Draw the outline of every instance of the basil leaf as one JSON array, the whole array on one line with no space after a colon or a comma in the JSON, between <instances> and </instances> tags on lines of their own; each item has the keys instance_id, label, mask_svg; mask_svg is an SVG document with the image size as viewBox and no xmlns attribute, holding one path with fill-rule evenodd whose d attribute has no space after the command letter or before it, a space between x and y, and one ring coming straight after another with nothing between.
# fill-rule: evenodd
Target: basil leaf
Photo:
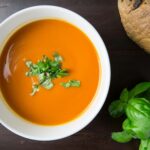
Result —
<instances>
[{"instance_id":1,"label":"basil leaf","mask_svg":"<svg viewBox=\"0 0 150 150\"><path fill-rule=\"evenodd\" d=\"M125 131L121 131L123 132L113 132L112 134L112 138L113 140L118 142L121 143L125 143L131 141L132 137L132 135L131 135Z\"/></svg>"},{"instance_id":2,"label":"basil leaf","mask_svg":"<svg viewBox=\"0 0 150 150\"><path fill-rule=\"evenodd\" d=\"M110 106L109 105L109 109L108 109L110 114L113 118L117 118L123 115L125 112L126 103L122 102L119 100L117 101L112 102Z\"/></svg>"},{"instance_id":3,"label":"basil leaf","mask_svg":"<svg viewBox=\"0 0 150 150\"><path fill-rule=\"evenodd\" d=\"M133 138L137 138L141 140L140 150L150 150L150 125L150 82L144 82L137 85L130 91L129 91L126 89L123 90L120 96L120 100L119 100L112 102L110 106L109 107L109 111L110 115L114 117L118 117L122 115L122 114L126 114L127 117L123 123L122 128L123 126L123 131L121 132L116 132L112 134L112 139L113 139L118 142L122 143L130 141Z\"/></svg>"},{"instance_id":4,"label":"basil leaf","mask_svg":"<svg viewBox=\"0 0 150 150\"><path fill-rule=\"evenodd\" d=\"M43 56L41 60L40 60L36 63L35 64L31 61L26 61L26 65L29 69L28 72L25 73L26 76L30 77L34 76L37 77L38 81L38 83L37 85L33 85L32 91L31 95L33 96L39 89L39 86L41 86L48 90L49 89L50 89L55 85L52 82L53 79L60 77L68 76L69 74L67 69L62 69L61 62L62 62L62 58L58 53L54 53L53 58L54 56L54 60L52 60L46 56L44 54Z\"/></svg>"},{"instance_id":5,"label":"basil leaf","mask_svg":"<svg viewBox=\"0 0 150 150\"><path fill-rule=\"evenodd\" d=\"M139 150L150 150L150 139L145 139L147 140L141 140L141 141L140 145Z\"/></svg>"},{"instance_id":6,"label":"basil leaf","mask_svg":"<svg viewBox=\"0 0 150 150\"><path fill-rule=\"evenodd\" d=\"M32 61L26 61L26 65L29 69L32 65Z\"/></svg>"},{"instance_id":7,"label":"basil leaf","mask_svg":"<svg viewBox=\"0 0 150 150\"><path fill-rule=\"evenodd\" d=\"M54 53L53 57L54 59L52 60L46 56L44 54L41 60L40 60L36 63L35 64L31 61L26 61L26 66L30 69L28 70L30 71L26 72L26 76L30 77L34 76L37 77L38 81L38 83L37 85L33 85L32 96L38 91L40 86L41 86L48 90L52 88L54 85L52 81L53 79L58 78L64 77L69 75L68 69L66 69L62 68L62 64L61 64L63 60L61 56L57 53ZM80 87L80 81L76 80L70 80L67 82L62 83L60 84L66 88L71 87Z\"/></svg>"},{"instance_id":8,"label":"basil leaf","mask_svg":"<svg viewBox=\"0 0 150 150\"><path fill-rule=\"evenodd\" d=\"M35 93L39 91L39 85L36 84L32 86L32 93L30 94L31 96L35 95Z\"/></svg>"},{"instance_id":9,"label":"basil leaf","mask_svg":"<svg viewBox=\"0 0 150 150\"><path fill-rule=\"evenodd\" d=\"M57 69L61 67L61 66L60 62L56 61L52 61L50 64L51 68L55 68L56 66Z\"/></svg>"},{"instance_id":10,"label":"basil leaf","mask_svg":"<svg viewBox=\"0 0 150 150\"><path fill-rule=\"evenodd\" d=\"M145 99L141 98L135 98L130 100L126 109L126 114L128 119L123 123L123 128L124 130L130 132L131 130L134 134L135 132L135 136L140 139L145 139L150 138L150 102Z\"/></svg>"},{"instance_id":11,"label":"basil leaf","mask_svg":"<svg viewBox=\"0 0 150 150\"><path fill-rule=\"evenodd\" d=\"M80 87L80 83L81 84L79 80L70 80L71 87Z\"/></svg>"},{"instance_id":12,"label":"basil leaf","mask_svg":"<svg viewBox=\"0 0 150 150\"><path fill-rule=\"evenodd\" d=\"M67 83L62 82L61 85L66 88L69 88L71 86L70 83L71 82L65 82Z\"/></svg>"},{"instance_id":13,"label":"basil leaf","mask_svg":"<svg viewBox=\"0 0 150 150\"><path fill-rule=\"evenodd\" d=\"M108 109L110 114L113 118L117 118L121 116L125 113L126 105L128 105L124 102L119 100L112 102Z\"/></svg>"},{"instance_id":14,"label":"basil leaf","mask_svg":"<svg viewBox=\"0 0 150 150\"><path fill-rule=\"evenodd\" d=\"M55 61L58 62L62 62L63 60L63 59L56 51L53 55Z\"/></svg>"},{"instance_id":15,"label":"basil leaf","mask_svg":"<svg viewBox=\"0 0 150 150\"><path fill-rule=\"evenodd\" d=\"M49 64L48 64L43 61L39 61L37 64L38 68L40 71L41 72L47 72L47 71L49 68Z\"/></svg>"},{"instance_id":16,"label":"basil leaf","mask_svg":"<svg viewBox=\"0 0 150 150\"><path fill-rule=\"evenodd\" d=\"M51 83L51 79L46 79L41 85L46 89L48 90L52 88L54 86L52 82Z\"/></svg>"},{"instance_id":17,"label":"basil leaf","mask_svg":"<svg viewBox=\"0 0 150 150\"><path fill-rule=\"evenodd\" d=\"M70 80L67 82L62 82L61 85L66 88L73 87L80 87L80 83L81 85L80 81L76 80Z\"/></svg>"},{"instance_id":18,"label":"basil leaf","mask_svg":"<svg viewBox=\"0 0 150 150\"><path fill-rule=\"evenodd\" d=\"M112 117L117 118L121 116L125 113L125 110L127 105L129 94L128 90L126 89L125 89L121 92L120 96L120 100L115 100L117 101L112 102L108 109L109 112Z\"/></svg>"},{"instance_id":19,"label":"basil leaf","mask_svg":"<svg viewBox=\"0 0 150 150\"><path fill-rule=\"evenodd\" d=\"M39 81L41 83L45 81L46 79L45 73L42 73L38 75Z\"/></svg>"},{"instance_id":20,"label":"basil leaf","mask_svg":"<svg viewBox=\"0 0 150 150\"><path fill-rule=\"evenodd\" d=\"M127 89L125 89L121 92L120 99L122 101L127 102L129 97L129 93Z\"/></svg>"},{"instance_id":21,"label":"basil leaf","mask_svg":"<svg viewBox=\"0 0 150 150\"><path fill-rule=\"evenodd\" d=\"M133 88L130 92L129 95L129 99L133 98L146 91L150 88L150 82L142 82L144 83L140 83Z\"/></svg>"},{"instance_id":22,"label":"basil leaf","mask_svg":"<svg viewBox=\"0 0 150 150\"><path fill-rule=\"evenodd\" d=\"M56 76L59 78L62 77L70 75L69 74L67 69L63 69L58 71Z\"/></svg>"},{"instance_id":23,"label":"basil leaf","mask_svg":"<svg viewBox=\"0 0 150 150\"><path fill-rule=\"evenodd\" d=\"M125 119L122 125L124 131L128 132L128 133L132 134L132 135L135 139L136 137L137 139L136 134L132 129L134 127L131 121L131 119L130 121L127 117L127 119Z\"/></svg>"},{"instance_id":24,"label":"basil leaf","mask_svg":"<svg viewBox=\"0 0 150 150\"><path fill-rule=\"evenodd\" d=\"M142 93L135 97L140 97L138 98L142 97L150 101L150 88L148 89L144 92Z\"/></svg>"}]
</instances>

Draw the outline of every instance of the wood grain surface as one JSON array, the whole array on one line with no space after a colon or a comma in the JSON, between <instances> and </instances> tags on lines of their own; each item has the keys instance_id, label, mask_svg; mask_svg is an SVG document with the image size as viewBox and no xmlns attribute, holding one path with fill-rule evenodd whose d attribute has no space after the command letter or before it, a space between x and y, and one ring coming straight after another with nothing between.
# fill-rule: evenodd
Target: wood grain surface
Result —
<instances>
[{"instance_id":1,"label":"wood grain surface","mask_svg":"<svg viewBox=\"0 0 150 150\"><path fill-rule=\"evenodd\" d=\"M85 128L81 131L72 136L58 141L46 142L40 142L28 140L18 136L14 134L9 131L4 127L0 124L0 150L138 150L138 141L133 141L129 143L125 144L119 144L112 141L110 136L112 131L117 131L121 130L121 124L123 120L119 119L115 120L110 117L107 110L110 102L118 98L119 95L122 88L126 87L130 88L137 83L143 81L150 81L150 56L137 46L127 37L123 28L121 24L120 19L118 12L117 5L117 0L0 0L0 21L2 21L10 15L15 12L22 9L30 6L39 5L55 5L64 7L72 10L78 13L87 19L91 23L92 23L102 37L107 47L111 62L112 76L110 90L105 104L103 108L96 118Z\"/></svg>"}]
</instances>

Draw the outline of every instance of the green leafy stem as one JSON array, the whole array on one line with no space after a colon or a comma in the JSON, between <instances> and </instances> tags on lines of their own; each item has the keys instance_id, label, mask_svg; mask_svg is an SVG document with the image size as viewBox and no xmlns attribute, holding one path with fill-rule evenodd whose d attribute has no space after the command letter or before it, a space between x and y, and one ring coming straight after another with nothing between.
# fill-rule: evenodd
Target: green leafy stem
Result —
<instances>
[{"instance_id":1,"label":"green leafy stem","mask_svg":"<svg viewBox=\"0 0 150 150\"><path fill-rule=\"evenodd\" d=\"M43 87L48 90L52 88L53 88L54 84L52 81L53 79L60 78L64 77L69 75L69 73L68 69L63 69L62 66L63 59L59 54L55 52L53 55L53 59L48 58L47 56L43 55L42 59L40 60L36 63L34 63L31 61L30 60L26 61L26 66L27 66L29 70L26 72L26 76L29 77L37 77L38 81L38 83L33 83L32 88L31 96L38 92L40 87ZM69 81L61 83L62 86L66 88L71 87L80 87L80 81L76 80L69 80Z\"/></svg>"},{"instance_id":2,"label":"green leafy stem","mask_svg":"<svg viewBox=\"0 0 150 150\"><path fill-rule=\"evenodd\" d=\"M112 117L115 118L122 117L120 116L124 115L127 117L126 118L122 125L123 131L119 132L113 132L112 135L112 139L120 143L124 143L128 142L133 139L139 139L141 140L141 144L140 145L139 150L150 150L150 82L144 82L137 85L132 89L129 92L126 88L122 91L119 99L111 103L111 104L109 107L109 112Z\"/></svg>"}]
</instances>

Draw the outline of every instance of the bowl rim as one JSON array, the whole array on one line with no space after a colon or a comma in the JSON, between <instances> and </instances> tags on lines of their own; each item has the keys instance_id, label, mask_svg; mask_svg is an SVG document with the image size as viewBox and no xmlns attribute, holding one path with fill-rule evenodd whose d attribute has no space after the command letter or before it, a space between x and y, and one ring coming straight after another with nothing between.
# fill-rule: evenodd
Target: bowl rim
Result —
<instances>
[{"instance_id":1,"label":"bowl rim","mask_svg":"<svg viewBox=\"0 0 150 150\"><path fill-rule=\"evenodd\" d=\"M109 90L110 84L111 75L110 62L106 47L101 37L94 27L88 21L78 14L68 9L62 7L50 5L37 5L39 6L34 6L23 9L19 11L18 11L7 18L1 23L0 24L0 28L6 24L10 20L12 20L20 15L22 15L27 12L31 10L44 9L54 9L58 10L58 9L64 12L68 13L72 15L74 15L79 18L83 20L93 31L99 38L99 42L101 42L103 50L104 55L105 55L107 70L107 76L105 81L105 89L102 100L101 104L100 104L95 112L95 114L92 114L91 117L89 117L88 121L81 125L81 127L75 130L68 134L62 135L60 137L50 138L44 138L32 136L25 133L19 131L15 129L10 125L6 122L0 118L0 123L5 127L14 133L22 137L33 140L42 141L49 141L61 139L72 135L83 129L85 127L95 118L100 111L106 100L107 95ZM101 80L103 80L102 77ZM102 65L101 67L103 67Z\"/></svg>"}]
</instances>

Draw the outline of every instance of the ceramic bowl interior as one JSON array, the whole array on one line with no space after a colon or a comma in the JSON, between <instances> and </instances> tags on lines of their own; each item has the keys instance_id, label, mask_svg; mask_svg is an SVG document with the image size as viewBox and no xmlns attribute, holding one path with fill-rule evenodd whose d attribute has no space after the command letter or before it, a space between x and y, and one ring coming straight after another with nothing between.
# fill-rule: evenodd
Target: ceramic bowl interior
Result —
<instances>
[{"instance_id":1,"label":"ceramic bowl interior","mask_svg":"<svg viewBox=\"0 0 150 150\"><path fill-rule=\"evenodd\" d=\"M99 61L101 66L102 74L101 80L98 87L96 94L92 102L89 107L81 116L74 120L68 123L58 126L45 126L34 124L23 119L14 114L13 112L6 103L1 93L0 96L0 123L13 132L21 136L29 139L43 141L47 141L59 139L69 136L77 132L83 128L91 122L101 109L106 99L109 87L110 81L110 66L109 59L106 48L100 36L93 26L82 17L79 15L69 10L60 7L52 6L34 6L36 7L31 7L20 11L14 14L5 20L0 24L0 54L3 49L3 47L7 40L17 29L26 24L37 20L46 19L59 19L64 20L74 25L82 30L89 38L91 40L97 51L97 53L100 59Z\"/></svg>"}]
</instances>

